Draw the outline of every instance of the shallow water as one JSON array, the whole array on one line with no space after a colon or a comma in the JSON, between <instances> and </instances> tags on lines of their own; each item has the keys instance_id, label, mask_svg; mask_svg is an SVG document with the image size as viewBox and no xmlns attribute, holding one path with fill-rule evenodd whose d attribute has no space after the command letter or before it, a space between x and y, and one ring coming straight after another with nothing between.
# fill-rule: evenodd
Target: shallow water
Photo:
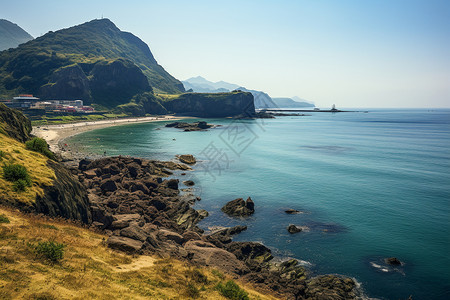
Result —
<instances>
[{"instance_id":1,"label":"shallow water","mask_svg":"<svg viewBox=\"0 0 450 300\"><path fill-rule=\"evenodd\" d=\"M355 277L369 296L390 299L406 299L410 294L415 299L450 299L450 237L450 110L374 110L367 113L314 113L310 116L294 117L280 117L268 120L207 120L224 126L204 132L185 132L172 128L164 128L161 123L136 124L107 128L81 134L66 141L70 145L83 143L84 151L97 154L126 155L169 160L177 154L192 153L201 161L186 178L196 181L196 188L202 199L195 207L207 209L211 215L199 225L204 228L214 225L230 226L240 224L248 225L248 230L235 237L235 240L261 241L281 257L293 257L309 262L314 273L337 273ZM256 213L248 219L230 219L219 210L225 203L236 198L249 196L256 202ZM405 264L398 268L386 267L382 258L396 256ZM286 229L290 223L310 228L293 236ZM300 210L302 214L288 215L283 211L289 208Z\"/></svg>"}]
</instances>

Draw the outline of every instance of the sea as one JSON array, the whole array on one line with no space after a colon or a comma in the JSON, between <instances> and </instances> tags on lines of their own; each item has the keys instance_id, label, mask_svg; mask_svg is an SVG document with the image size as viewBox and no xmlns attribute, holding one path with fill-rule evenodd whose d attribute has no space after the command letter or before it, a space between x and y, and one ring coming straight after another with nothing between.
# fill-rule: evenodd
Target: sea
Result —
<instances>
[{"instance_id":1,"label":"sea","mask_svg":"<svg viewBox=\"0 0 450 300\"><path fill-rule=\"evenodd\" d=\"M201 119L220 126L206 131L190 132L164 127L165 122L132 124L101 129L80 134L66 141L69 147L80 148L87 155L125 155L171 161L177 154L192 154L199 160L192 171L183 176L177 171L172 177L195 181L194 191L202 198L194 207L208 210L209 216L198 225L205 230L218 226L247 225L248 229L234 237L234 241L258 241L269 247L277 259L296 258L309 269L312 275L329 274L340 274L354 278L369 298L384 299L450 299L450 109L366 109L358 112L322 113L317 112L302 116L285 116L272 119L243 120L225 119ZM221 207L232 199L249 197L255 202L255 214L247 219L231 218L221 212ZM386 264L384 258L396 257L403 263L395 267ZM286 229L291 223L304 229L297 234L290 234ZM285 214L286 209L299 210L297 214Z\"/></svg>"}]
</instances>

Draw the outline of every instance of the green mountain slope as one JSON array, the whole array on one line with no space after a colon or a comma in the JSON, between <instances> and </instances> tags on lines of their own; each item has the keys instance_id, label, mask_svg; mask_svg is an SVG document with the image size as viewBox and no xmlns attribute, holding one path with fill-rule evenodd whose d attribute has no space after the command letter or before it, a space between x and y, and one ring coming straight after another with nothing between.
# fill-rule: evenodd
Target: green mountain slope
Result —
<instances>
[{"instance_id":1,"label":"green mountain slope","mask_svg":"<svg viewBox=\"0 0 450 300\"><path fill-rule=\"evenodd\" d=\"M120 61L123 65L117 70L137 67L148 78L148 82L157 92L174 93L184 92L183 84L165 71L162 66L158 65L147 45L137 37L130 33L121 31L108 19L100 19L91 21L77 26L52 32L21 45L17 48L0 52L0 98L10 97L19 93L31 93L46 98L52 97L67 98L80 98L89 102L97 103L94 92L85 89L86 83L95 76L96 65L99 63L108 65L115 61ZM61 68L78 64L77 71L71 72L72 78L61 78ZM74 87L73 82L78 82L80 86L75 85L79 93L74 93L73 89L69 92L60 87L65 85ZM116 74L118 78L114 78L111 83L111 78L106 78L103 84L113 86L120 78L120 74ZM116 103L127 103L130 99L116 98L110 106L118 105ZM137 91L146 91L151 90L143 84ZM141 76L134 70L134 75L142 84ZM55 90L49 89L56 84L60 86ZM81 68L85 76L79 72Z\"/></svg>"},{"instance_id":2,"label":"green mountain slope","mask_svg":"<svg viewBox=\"0 0 450 300\"><path fill-rule=\"evenodd\" d=\"M0 19L0 51L11 48L14 48L21 44L33 39L33 37L20 27L16 24L4 19Z\"/></svg>"}]
</instances>

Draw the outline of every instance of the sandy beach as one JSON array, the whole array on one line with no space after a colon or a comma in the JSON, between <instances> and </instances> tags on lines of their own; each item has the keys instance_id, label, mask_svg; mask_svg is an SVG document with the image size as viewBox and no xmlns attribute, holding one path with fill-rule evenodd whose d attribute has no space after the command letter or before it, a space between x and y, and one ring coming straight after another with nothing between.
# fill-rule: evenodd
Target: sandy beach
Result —
<instances>
[{"instance_id":1,"label":"sandy beach","mask_svg":"<svg viewBox=\"0 0 450 300\"><path fill-rule=\"evenodd\" d=\"M63 146L63 141L67 138L87 131L109 127L130 124L167 121L174 121L189 118L191 117L178 117L167 115L168 116L150 117L141 117L117 119L105 120L86 122L81 122L65 124L37 126L33 127L32 134L38 137L45 139L50 146L50 150L56 153L60 153L64 158L72 158L76 153L67 153L71 151L66 151Z\"/></svg>"}]
</instances>

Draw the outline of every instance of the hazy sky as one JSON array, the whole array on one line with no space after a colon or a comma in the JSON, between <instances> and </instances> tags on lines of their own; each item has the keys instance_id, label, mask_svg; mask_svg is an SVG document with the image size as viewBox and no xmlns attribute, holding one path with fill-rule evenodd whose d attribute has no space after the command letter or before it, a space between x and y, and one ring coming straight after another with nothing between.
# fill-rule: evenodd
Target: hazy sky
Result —
<instances>
[{"instance_id":1,"label":"hazy sky","mask_svg":"<svg viewBox=\"0 0 450 300\"><path fill-rule=\"evenodd\" d=\"M329 107L334 103L339 107L450 107L450 0L365 0L255 1L84 1L46 1L0 0L0 17L16 23L35 37L104 16L114 22L121 30L132 32L148 44L158 62L170 73L180 80L199 75L213 81L221 80L242 85L250 89L263 90L273 97L296 96L315 102L318 107Z\"/></svg>"}]
</instances>

